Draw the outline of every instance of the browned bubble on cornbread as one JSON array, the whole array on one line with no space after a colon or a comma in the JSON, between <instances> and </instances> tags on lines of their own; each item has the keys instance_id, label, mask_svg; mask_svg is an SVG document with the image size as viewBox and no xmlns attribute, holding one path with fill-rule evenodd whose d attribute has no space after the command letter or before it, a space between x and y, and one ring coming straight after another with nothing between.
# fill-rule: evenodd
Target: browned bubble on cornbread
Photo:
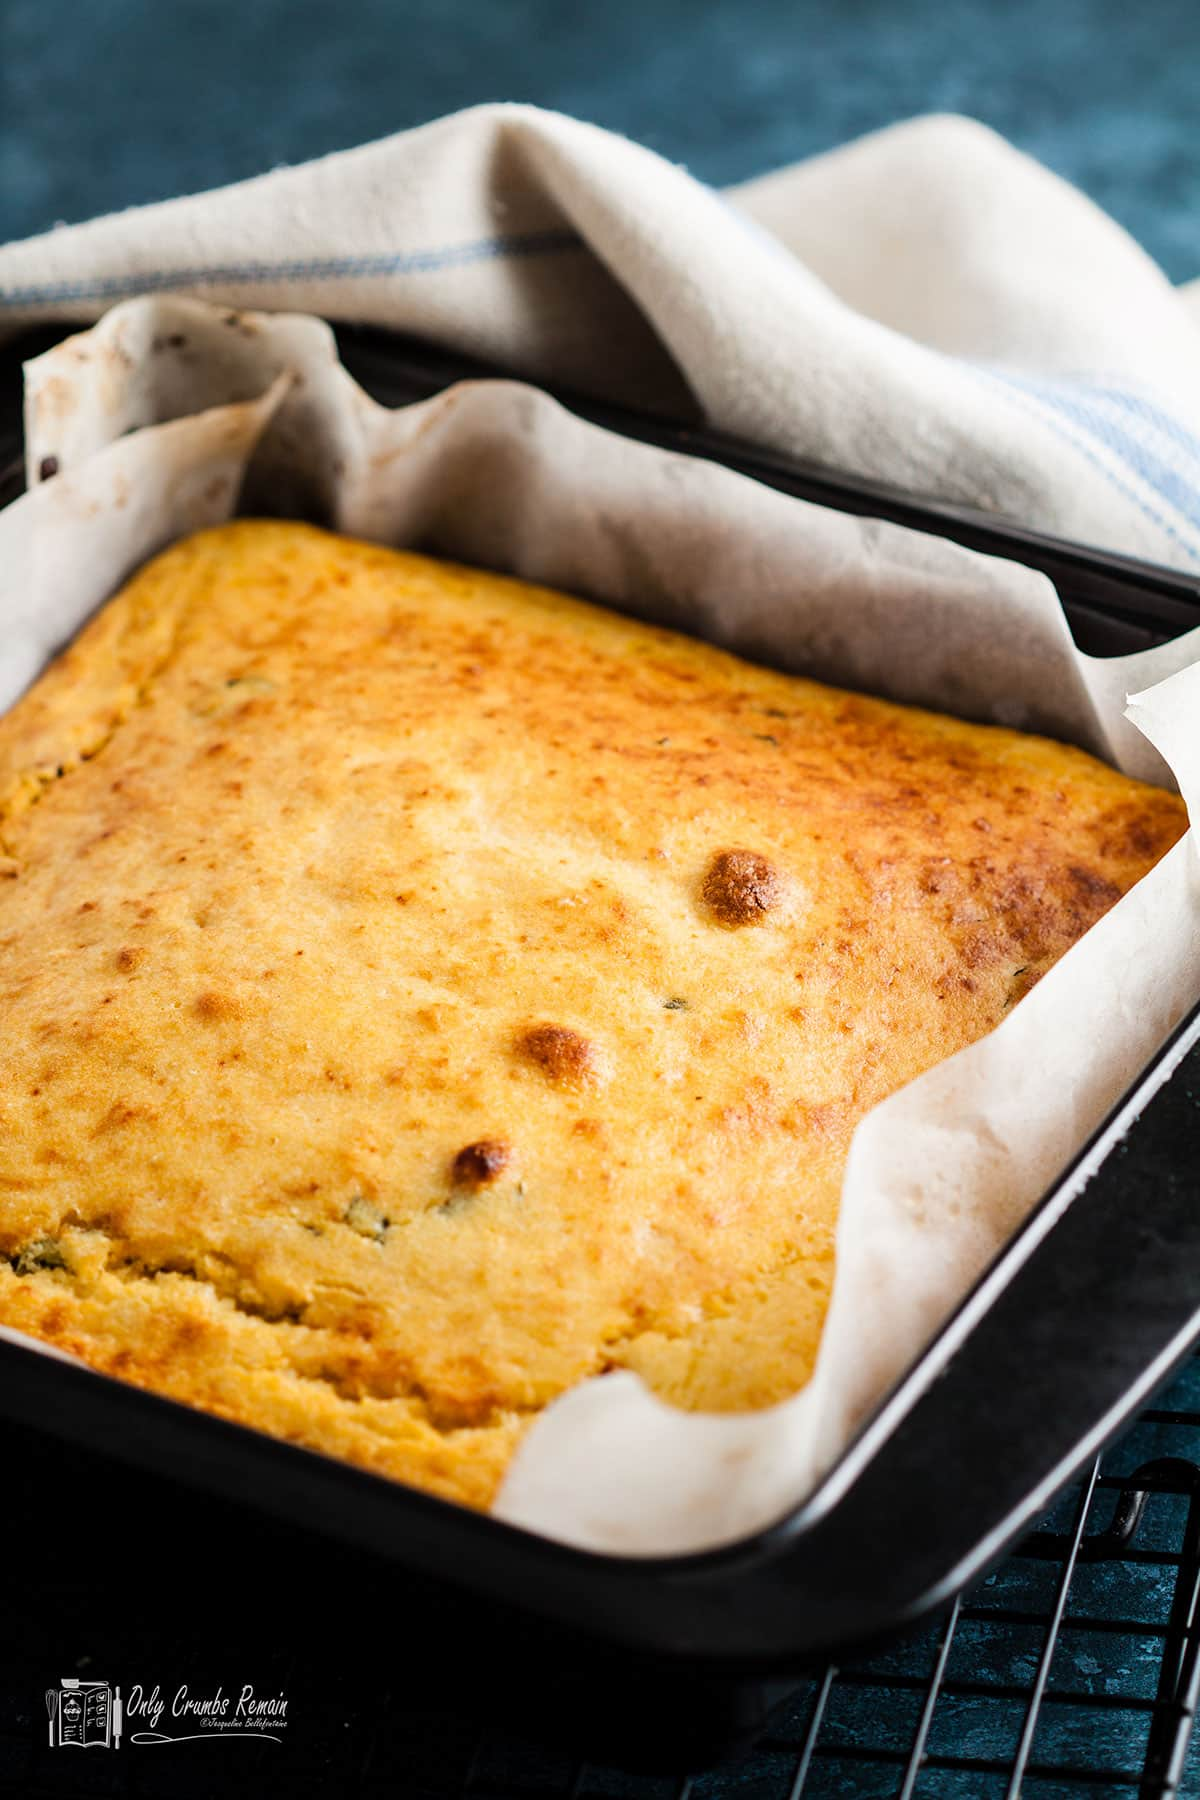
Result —
<instances>
[{"instance_id":1,"label":"browned bubble on cornbread","mask_svg":"<svg viewBox=\"0 0 1200 1800\"><path fill-rule=\"evenodd\" d=\"M502 1140L485 1139L463 1147L454 1158L453 1177L457 1185L472 1188L482 1187L498 1178L509 1166L512 1160L512 1148Z\"/></svg>"},{"instance_id":2,"label":"browned bubble on cornbread","mask_svg":"<svg viewBox=\"0 0 1200 1800\"><path fill-rule=\"evenodd\" d=\"M0 727L0 1321L76 1353L97 1368L478 1506L487 1504L526 1425L550 1399L589 1374L625 1365L681 1405L735 1410L779 1400L808 1378L829 1294L838 1190L853 1125L882 1096L994 1025L1046 967L1167 849L1185 826L1181 803L1055 743L903 709L752 667L711 648L521 584L283 524L239 523L183 542L139 574Z\"/></svg>"},{"instance_id":3,"label":"browned bubble on cornbread","mask_svg":"<svg viewBox=\"0 0 1200 1800\"><path fill-rule=\"evenodd\" d=\"M593 1042L579 1032L554 1023L540 1023L520 1032L516 1044L517 1054L544 1075L549 1082L561 1088L578 1089L594 1085L600 1081L605 1073L603 1059Z\"/></svg>"},{"instance_id":4,"label":"browned bubble on cornbread","mask_svg":"<svg viewBox=\"0 0 1200 1800\"><path fill-rule=\"evenodd\" d=\"M705 874L701 892L704 904L715 919L726 926L737 927L761 923L783 903L787 890L778 870L761 854L745 850L721 851L713 858Z\"/></svg>"}]
</instances>

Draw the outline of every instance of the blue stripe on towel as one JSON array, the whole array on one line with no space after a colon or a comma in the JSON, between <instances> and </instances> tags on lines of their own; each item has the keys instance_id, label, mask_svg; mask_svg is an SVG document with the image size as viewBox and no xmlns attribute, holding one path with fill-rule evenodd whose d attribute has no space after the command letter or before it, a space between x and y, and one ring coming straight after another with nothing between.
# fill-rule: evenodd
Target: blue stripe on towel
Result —
<instances>
[{"instance_id":1,"label":"blue stripe on towel","mask_svg":"<svg viewBox=\"0 0 1200 1800\"><path fill-rule=\"evenodd\" d=\"M995 368L978 370L1028 403L1030 409L1099 471L1193 561L1200 562L1200 439L1155 397L1119 386L1114 376L1106 374L1059 380L1038 380ZM1165 511L1153 505L1122 476L1120 464L1165 504ZM1105 450L1111 462L1096 453Z\"/></svg>"},{"instance_id":2,"label":"blue stripe on towel","mask_svg":"<svg viewBox=\"0 0 1200 1800\"><path fill-rule=\"evenodd\" d=\"M418 275L489 260L550 254L581 248L583 240L571 229L557 229L506 237L493 237L430 250L379 255L300 259L271 263L253 261L156 270L97 279L0 288L0 307L14 308L116 299L146 293L202 286L242 286Z\"/></svg>"},{"instance_id":3,"label":"blue stripe on towel","mask_svg":"<svg viewBox=\"0 0 1200 1800\"><path fill-rule=\"evenodd\" d=\"M1020 379L1015 383L1077 424L1125 462L1191 523L1200 527L1200 441L1152 399L1112 387L1071 383L1037 384Z\"/></svg>"}]
</instances>

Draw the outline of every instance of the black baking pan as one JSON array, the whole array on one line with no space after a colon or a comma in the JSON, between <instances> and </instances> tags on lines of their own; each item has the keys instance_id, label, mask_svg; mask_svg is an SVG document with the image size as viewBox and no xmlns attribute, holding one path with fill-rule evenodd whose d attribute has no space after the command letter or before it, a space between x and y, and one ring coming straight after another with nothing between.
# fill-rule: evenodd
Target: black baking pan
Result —
<instances>
[{"instance_id":1,"label":"black baking pan","mask_svg":"<svg viewBox=\"0 0 1200 1800\"><path fill-rule=\"evenodd\" d=\"M452 1670L456 1691L541 1735L559 1734L599 1761L706 1762L757 1728L796 1670L873 1644L939 1608L993 1563L1095 1451L1121 1428L1200 1338L1200 1005L1190 1013L811 1497L775 1525L726 1549L678 1558L631 1559L578 1552L315 1453L217 1419L14 1342L0 1339L0 1412L86 1448L240 1501L374 1554L404 1571L402 1640ZM723 462L787 491L845 510L884 517L1043 569L1055 583L1078 641L1097 655L1144 648L1200 623L1200 589L1187 577L762 453L718 435L561 395L575 409L624 434ZM501 373L373 332L341 330L346 365L385 404L421 398L466 375ZM0 457L14 468L7 498L18 489L18 349L0 374L10 433ZM362 1615L362 1593L346 1594L347 1615Z\"/></svg>"}]
</instances>

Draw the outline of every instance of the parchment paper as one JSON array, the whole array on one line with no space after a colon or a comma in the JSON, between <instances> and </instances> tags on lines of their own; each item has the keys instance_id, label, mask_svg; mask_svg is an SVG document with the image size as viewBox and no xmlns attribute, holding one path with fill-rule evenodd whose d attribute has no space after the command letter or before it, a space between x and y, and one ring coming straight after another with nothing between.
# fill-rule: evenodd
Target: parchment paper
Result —
<instances>
[{"instance_id":1,"label":"parchment paper","mask_svg":"<svg viewBox=\"0 0 1200 1800\"><path fill-rule=\"evenodd\" d=\"M193 301L133 300L27 367L27 445L31 491L0 514L0 709L12 703L53 652L139 563L180 535L240 511L310 516L351 534L446 554L565 588L821 679L1068 739L1147 779L1177 783L1200 817L1200 631L1138 656L1096 661L1075 651L1053 588L1039 574L895 527L840 515L776 494L714 466L622 440L579 421L521 383L471 383L397 412L375 405L340 367L328 328L306 317L231 314ZM494 1508L500 1516L578 1545L633 1554L694 1550L744 1535L799 1500L1200 993L1200 875L1192 832L989 1035L888 1099L859 1124L843 1188L834 1294L813 1380L794 1398L756 1415L695 1415L664 1405L630 1372L586 1381L562 1397L532 1427Z\"/></svg>"}]
</instances>

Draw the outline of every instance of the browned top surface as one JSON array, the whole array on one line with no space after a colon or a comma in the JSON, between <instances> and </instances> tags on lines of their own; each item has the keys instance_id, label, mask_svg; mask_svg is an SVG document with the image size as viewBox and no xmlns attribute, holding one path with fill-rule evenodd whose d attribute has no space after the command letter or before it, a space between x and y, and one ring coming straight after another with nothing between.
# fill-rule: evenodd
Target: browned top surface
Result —
<instances>
[{"instance_id":1,"label":"browned top surface","mask_svg":"<svg viewBox=\"0 0 1200 1800\"><path fill-rule=\"evenodd\" d=\"M519 583L282 524L239 523L181 543L142 572L0 727L0 1046L0 1319L70 1348L98 1367L476 1503L486 1502L528 1416L586 1374L624 1364L684 1406L746 1408L778 1399L807 1379L827 1304L839 1183L853 1125L876 1100L994 1025L1030 984L1184 829L1183 805L1058 744L861 698L749 666L712 648Z\"/></svg>"}]
</instances>

